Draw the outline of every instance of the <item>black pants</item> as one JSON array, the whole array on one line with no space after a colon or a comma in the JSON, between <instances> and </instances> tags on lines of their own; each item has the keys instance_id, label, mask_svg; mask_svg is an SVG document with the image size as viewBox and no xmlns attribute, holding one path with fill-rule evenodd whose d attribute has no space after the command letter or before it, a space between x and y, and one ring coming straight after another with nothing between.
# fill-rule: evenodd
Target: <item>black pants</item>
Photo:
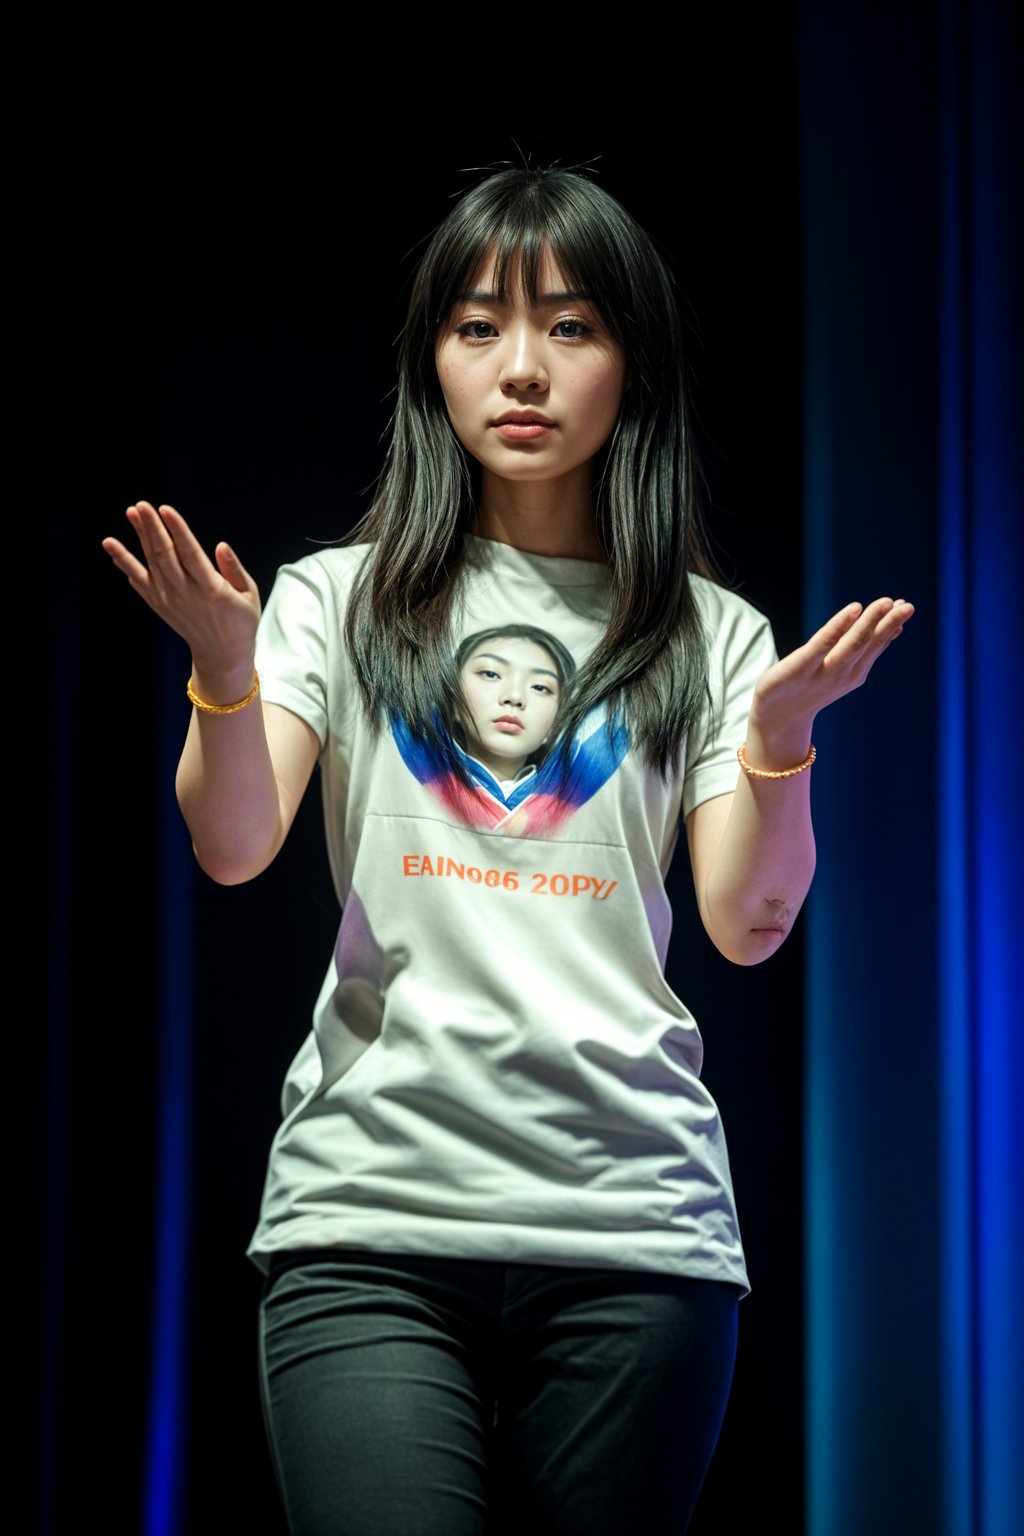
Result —
<instances>
[{"instance_id":1,"label":"black pants","mask_svg":"<svg viewBox=\"0 0 1024 1536\"><path fill-rule=\"evenodd\" d=\"M336 1250L278 1256L265 1286L260 1319L261 1373L268 1438L291 1531L299 1536L616 1536L633 1529L647 1536L675 1536L684 1532L713 1452L725 1409L735 1357L738 1289L731 1285L643 1272L452 1260Z\"/></svg>"}]
</instances>

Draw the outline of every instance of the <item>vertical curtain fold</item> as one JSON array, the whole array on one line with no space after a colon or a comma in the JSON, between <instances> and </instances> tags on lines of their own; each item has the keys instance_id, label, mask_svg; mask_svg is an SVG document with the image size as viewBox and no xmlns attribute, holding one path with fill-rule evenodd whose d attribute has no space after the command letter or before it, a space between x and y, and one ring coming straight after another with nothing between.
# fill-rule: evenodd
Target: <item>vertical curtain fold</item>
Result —
<instances>
[{"instance_id":1,"label":"vertical curtain fold","mask_svg":"<svg viewBox=\"0 0 1024 1536\"><path fill-rule=\"evenodd\" d=\"M806 621L811 628L842 602L886 589L919 602L918 617L851 710L843 703L820 723L815 806L823 857L808 917L806 1131L808 1530L815 1536L935 1530L945 1536L1005 1536L1024 1527L1021 1323L1024 1246L1020 953L1022 949L1019 626L1015 620L1023 512L1020 251L1019 27L1011 7L993 0L882 12L849 5L800 8L800 74L805 423Z\"/></svg>"}]
</instances>

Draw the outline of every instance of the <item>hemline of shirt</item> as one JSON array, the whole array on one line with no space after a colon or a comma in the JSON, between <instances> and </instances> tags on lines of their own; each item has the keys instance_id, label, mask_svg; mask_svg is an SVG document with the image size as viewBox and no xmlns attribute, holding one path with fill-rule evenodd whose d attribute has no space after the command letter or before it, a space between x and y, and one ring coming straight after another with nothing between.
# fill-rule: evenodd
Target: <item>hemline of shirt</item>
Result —
<instances>
[{"instance_id":1,"label":"hemline of shirt","mask_svg":"<svg viewBox=\"0 0 1024 1536\"><path fill-rule=\"evenodd\" d=\"M254 1237L245 1254L261 1273L267 1274L272 1256L295 1251L359 1250L416 1257L433 1257L481 1262L543 1264L561 1267L633 1271L709 1280L738 1286L744 1298L751 1290L745 1263L722 1253L719 1262L709 1262L706 1239L689 1253L680 1242L681 1232L664 1229L616 1229L614 1234L598 1229L579 1229L571 1233L496 1222L457 1222L433 1217L416 1221L404 1215L400 1242L394 1242L390 1230L377 1220L330 1219L314 1214L293 1217L280 1226L287 1229L287 1241L275 1242ZM608 1236L618 1237L617 1252L609 1251Z\"/></svg>"}]
</instances>

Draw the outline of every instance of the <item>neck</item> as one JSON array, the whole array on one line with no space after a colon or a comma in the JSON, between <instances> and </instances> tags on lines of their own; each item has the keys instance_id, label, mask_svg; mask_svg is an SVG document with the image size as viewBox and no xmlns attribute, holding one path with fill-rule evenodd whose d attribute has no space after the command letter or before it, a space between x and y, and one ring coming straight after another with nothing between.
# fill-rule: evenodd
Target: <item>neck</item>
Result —
<instances>
[{"instance_id":1,"label":"neck","mask_svg":"<svg viewBox=\"0 0 1024 1536\"><path fill-rule=\"evenodd\" d=\"M608 556L597 535L592 484L592 466L588 463L554 480L532 483L514 482L496 476L484 467L482 471L480 503L472 531L480 536L510 545L530 554L571 558L607 563Z\"/></svg>"}]
</instances>

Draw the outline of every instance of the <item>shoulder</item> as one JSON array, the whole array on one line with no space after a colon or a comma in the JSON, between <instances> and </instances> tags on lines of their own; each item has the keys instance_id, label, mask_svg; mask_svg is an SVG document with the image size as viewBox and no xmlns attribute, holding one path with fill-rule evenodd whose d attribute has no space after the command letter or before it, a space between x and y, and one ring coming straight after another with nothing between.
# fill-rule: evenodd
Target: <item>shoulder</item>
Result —
<instances>
[{"instance_id":1,"label":"shoulder","mask_svg":"<svg viewBox=\"0 0 1024 1536\"><path fill-rule=\"evenodd\" d=\"M332 546L316 550L284 563L278 569L278 574L287 573L292 579L304 581L309 585L325 587L350 586L374 547L369 544L355 544L344 546Z\"/></svg>"},{"instance_id":2,"label":"shoulder","mask_svg":"<svg viewBox=\"0 0 1024 1536\"><path fill-rule=\"evenodd\" d=\"M737 593L701 576L690 575L691 586L700 614L708 646L709 659L713 669L716 663L727 668L738 663L747 653L754 652L761 657L774 657L774 639L769 618L751 602Z\"/></svg>"},{"instance_id":3,"label":"shoulder","mask_svg":"<svg viewBox=\"0 0 1024 1536\"><path fill-rule=\"evenodd\" d=\"M777 650L770 620L752 602L733 591L700 576L691 576L691 583L701 617L708 649L709 684L715 697L735 697L739 709L759 678L777 659Z\"/></svg>"},{"instance_id":4,"label":"shoulder","mask_svg":"<svg viewBox=\"0 0 1024 1536\"><path fill-rule=\"evenodd\" d=\"M372 546L366 544L319 549L278 567L272 586L262 611L258 633L258 653L267 669L281 657L296 659L334 653L343 634L348 604L354 582Z\"/></svg>"},{"instance_id":5,"label":"shoulder","mask_svg":"<svg viewBox=\"0 0 1024 1536\"><path fill-rule=\"evenodd\" d=\"M265 703L280 704L307 723L323 745L332 731L343 729L350 694L345 686L350 674L344 622L352 586L371 545L321 548L279 567L261 615L256 642L256 659Z\"/></svg>"},{"instance_id":6,"label":"shoulder","mask_svg":"<svg viewBox=\"0 0 1024 1536\"><path fill-rule=\"evenodd\" d=\"M700 575L691 574L690 584L711 644L721 633L743 634L752 636L770 628L770 620L753 603L736 592Z\"/></svg>"},{"instance_id":7,"label":"shoulder","mask_svg":"<svg viewBox=\"0 0 1024 1536\"><path fill-rule=\"evenodd\" d=\"M373 547L367 543L348 546L334 546L314 551L278 566L270 597L270 605L285 602L317 602L325 608L345 607L353 585Z\"/></svg>"}]
</instances>

